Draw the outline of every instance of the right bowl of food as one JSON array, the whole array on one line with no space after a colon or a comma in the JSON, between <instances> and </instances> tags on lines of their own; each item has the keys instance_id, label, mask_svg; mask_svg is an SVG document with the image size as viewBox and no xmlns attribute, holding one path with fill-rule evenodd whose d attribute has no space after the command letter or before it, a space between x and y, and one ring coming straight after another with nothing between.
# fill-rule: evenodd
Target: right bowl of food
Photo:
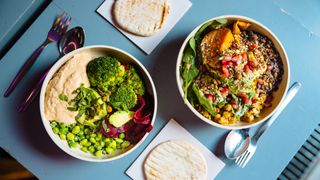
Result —
<instances>
[{"instance_id":1,"label":"right bowl of food","mask_svg":"<svg viewBox=\"0 0 320 180\"><path fill-rule=\"evenodd\" d=\"M177 82L179 91L185 103L192 112L202 120L214 126L226 129L236 129L249 128L265 121L274 113L284 98L289 85L290 73L290 68L287 55L283 46L277 37L264 25L248 17L233 15L226 15L213 18L201 24L190 33L182 45L177 59L176 74Z\"/></svg>"}]
</instances>

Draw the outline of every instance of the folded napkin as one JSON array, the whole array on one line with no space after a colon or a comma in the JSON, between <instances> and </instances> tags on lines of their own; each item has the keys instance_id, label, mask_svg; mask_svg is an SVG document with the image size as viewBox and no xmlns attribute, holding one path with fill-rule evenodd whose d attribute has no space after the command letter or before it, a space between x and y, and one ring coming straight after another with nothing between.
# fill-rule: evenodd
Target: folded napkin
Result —
<instances>
[{"instance_id":1,"label":"folded napkin","mask_svg":"<svg viewBox=\"0 0 320 180\"><path fill-rule=\"evenodd\" d=\"M163 142L170 140L182 140L186 141L191 144L199 150L204 156L206 160L208 170L207 179L210 180L214 179L217 175L223 168L225 165L224 163L194 137L185 129L181 126L172 118L167 124L152 141L140 155L128 169L125 173L134 180L141 180L145 179L144 174L143 164L145 159L149 153L154 147Z\"/></svg>"}]
</instances>

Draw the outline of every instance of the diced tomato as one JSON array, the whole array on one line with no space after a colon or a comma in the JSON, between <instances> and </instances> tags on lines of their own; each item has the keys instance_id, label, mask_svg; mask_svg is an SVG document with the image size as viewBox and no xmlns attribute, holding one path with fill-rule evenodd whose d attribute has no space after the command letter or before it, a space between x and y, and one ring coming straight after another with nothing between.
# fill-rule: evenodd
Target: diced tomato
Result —
<instances>
[{"instance_id":1,"label":"diced tomato","mask_svg":"<svg viewBox=\"0 0 320 180\"><path fill-rule=\"evenodd\" d=\"M257 101L254 97L252 100L252 103L256 103Z\"/></svg>"},{"instance_id":2,"label":"diced tomato","mask_svg":"<svg viewBox=\"0 0 320 180\"><path fill-rule=\"evenodd\" d=\"M258 48L258 45L256 44L252 44L251 46L250 44L250 49L254 49Z\"/></svg>"},{"instance_id":3,"label":"diced tomato","mask_svg":"<svg viewBox=\"0 0 320 180\"><path fill-rule=\"evenodd\" d=\"M250 70L250 68L248 64L247 63L244 67L244 70L247 74Z\"/></svg>"},{"instance_id":4,"label":"diced tomato","mask_svg":"<svg viewBox=\"0 0 320 180\"><path fill-rule=\"evenodd\" d=\"M243 92L243 93L240 94L240 96L242 99L244 104L248 104L249 102L249 100L247 94Z\"/></svg>"},{"instance_id":5,"label":"diced tomato","mask_svg":"<svg viewBox=\"0 0 320 180\"><path fill-rule=\"evenodd\" d=\"M249 61L248 64L252 67L257 67L258 66L258 62L255 60L253 61Z\"/></svg>"},{"instance_id":6,"label":"diced tomato","mask_svg":"<svg viewBox=\"0 0 320 180\"><path fill-rule=\"evenodd\" d=\"M262 84L264 84L264 80L260 78L258 78L257 81L257 83Z\"/></svg>"},{"instance_id":7,"label":"diced tomato","mask_svg":"<svg viewBox=\"0 0 320 180\"><path fill-rule=\"evenodd\" d=\"M242 53L242 59L246 60L247 58L247 54L246 53Z\"/></svg>"},{"instance_id":8,"label":"diced tomato","mask_svg":"<svg viewBox=\"0 0 320 180\"><path fill-rule=\"evenodd\" d=\"M130 70L131 67L126 65L121 65L123 66L125 70Z\"/></svg>"},{"instance_id":9,"label":"diced tomato","mask_svg":"<svg viewBox=\"0 0 320 180\"><path fill-rule=\"evenodd\" d=\"M237 106L235 102L233 101L232 100L231 105L235 110L237 107Z\"/></svg>"},{"instance_id":10,"label":"diced tomato","mask_svg":"<svg viewBox=\"0 0 320 180\"><path fill-rule=\"evenodd\" d=\"M223 65L227 65L228 64L227 60L222 60L221 63Z\"/></svg>"},{"instance_id":11,"label":"diced tomato","mask_svg":"<svg viewBox=\"0 0 320 180\"><path fill-rule=\"evenodd\" d=\"M227 69L226 65L224 65L221 70L222 70L222 73L225 77L229 77L230 74L228 69Z\"/></svg>"},{"instance_id":12,"label":"diced tomato","mask_svg":"<svg viewBox=\"0 0 320 180\"><path fill-rule=\"evenodd\" d=\"M226 55L223 60L228 61L230 61L232 58L232 56L228 55Z\"/></svg>"},{"instance_id":13,"label":"diced tomato","mask_svg":"<svg viewBox=\"0 0 320 180\"><path fill-rule=\"evenodd\" d=\"M234 61L233 64L233 66L236 66L240 64L240 62L238 61Z\"/></svg>"},{"instance_id":14,"label":"diced tomato","mask_svg":"<svg viewBox=\"0 0 320 180\"><path fill-rule=\"evenodd\" d=\"M213 101L214 97L214 95L210 94L205 94L206 97L209 101Z\"/></svg>"},{"instance_id":15,"label":"diced tomato","mask_svg":"<svg viewBox=\"0 0 320 180\"><path fill-rule=\"evenodd\" d=\"M242 56L239 54L236 55L232 57L232 61L237 61L242 60Z\"/></svg>"},{"instance_id":16,"label":"diced tomato","mask_svg":"<svg viewBox=\"0 0 320 180\"><path fill-rule=\"evenodd\" d=\"M268 65L267 68L270 72L273 68L273 67Z\"/></svg>"},{"instance_id":17,"label":"diced tomato","mask_svg":"<svg viewBox=\"0 0 320 180\"><path fill-rule=\"evenodd\" d=\"M222 88L221 88L220 92L223 94L228 94L229 91L227 86L226 86Z\"/></svg>"}]
</instances>

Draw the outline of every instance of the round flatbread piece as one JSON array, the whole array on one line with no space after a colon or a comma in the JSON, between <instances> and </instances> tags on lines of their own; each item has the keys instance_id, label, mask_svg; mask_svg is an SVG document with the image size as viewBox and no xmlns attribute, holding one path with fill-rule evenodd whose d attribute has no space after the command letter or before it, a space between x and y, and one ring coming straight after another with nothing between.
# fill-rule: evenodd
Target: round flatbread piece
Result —
<instances>
[{"instance_id":1,"label":"round flatbread piece","mask_svg":"<svg viewBox=\"0 0 320 180\"><path fill-rule=\"evenodd\" d=\"M160 29L161 29L164 23L169 12L169 5L166 0L116 0L113 7L113 12L114 18L118 26L124 30L137 35L144 36L150 36L156 33Z\"/></svg>"},{"instance_id":2,"label":"round flatbread piece","mask_svg":"<svg viewBox=\"0 0 320 180\"><path fill-rule=\"evenodd\" d=\"M200 180L205 180L207 175L207 166L206 161L204 157L201 152L190 144L185 141L179 140L171 140L160 144L153 149L150 153L146 159L144 163L144 169L145 175L147 180L167 180L171 179Z\"/></svg>"}]
</instances>

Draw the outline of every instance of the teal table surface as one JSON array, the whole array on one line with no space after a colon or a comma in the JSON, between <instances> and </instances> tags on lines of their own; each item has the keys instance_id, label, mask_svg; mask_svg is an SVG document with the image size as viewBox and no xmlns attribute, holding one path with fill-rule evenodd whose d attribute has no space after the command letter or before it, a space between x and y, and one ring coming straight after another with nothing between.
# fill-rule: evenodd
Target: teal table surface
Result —
<instances>
[{"instance_id":1,"label":"teal table surface","mask_svg":"<svg viewBox=\"0 0 320 180\"><path fill-rule=\"evenodd\" d=\"M222 1L214 0L192 0L193 6L168 34L150 55L145 54L105 20L101 17L95 11L103 0L54 0L50 4L3 58L0 62L0 146L8 152L40 179L129 179L124 172L156 135L170 118L174 118L196 138L226 163L225 167L215 179L258 179L262 180L276 179L309 135L319 122L320 100L319 86L320 82L320 62L318 54L320 46L320 1L315 0L299 1L284 0L266 1L245 0L241 1L227 0ZM63 11L69 13L73 18L71 26L82 26L86 33L86 45L94 45L98 44L115 46L129 52L144 64L154 80L158 94L159 104L154 129L140 147L126 157L111 162L99 163L94 163L78 160L66 154L53 143L45 131L41 121L38 101L34 102L25 113L16 113L16 108L33 86L39 76L58 56L57 44L53 43L47 47L10 97L4 99L2 95L21 66L32 53L44 40L54 20ZM175 77L175 67L178 51L183 41L191 30L204 21L210 18L227 14L244 15L259 21L271 29L278 37L285 47L289 58L291 70L291 77L290 82L299 81L303 86L301 90L259 142L259 146L253 158L244 169L239 168L230 161L226 160L223 155L223 143L227 130L212 127L198 119L184 104L178 92Z\"/></svg>"}]
</instances>

